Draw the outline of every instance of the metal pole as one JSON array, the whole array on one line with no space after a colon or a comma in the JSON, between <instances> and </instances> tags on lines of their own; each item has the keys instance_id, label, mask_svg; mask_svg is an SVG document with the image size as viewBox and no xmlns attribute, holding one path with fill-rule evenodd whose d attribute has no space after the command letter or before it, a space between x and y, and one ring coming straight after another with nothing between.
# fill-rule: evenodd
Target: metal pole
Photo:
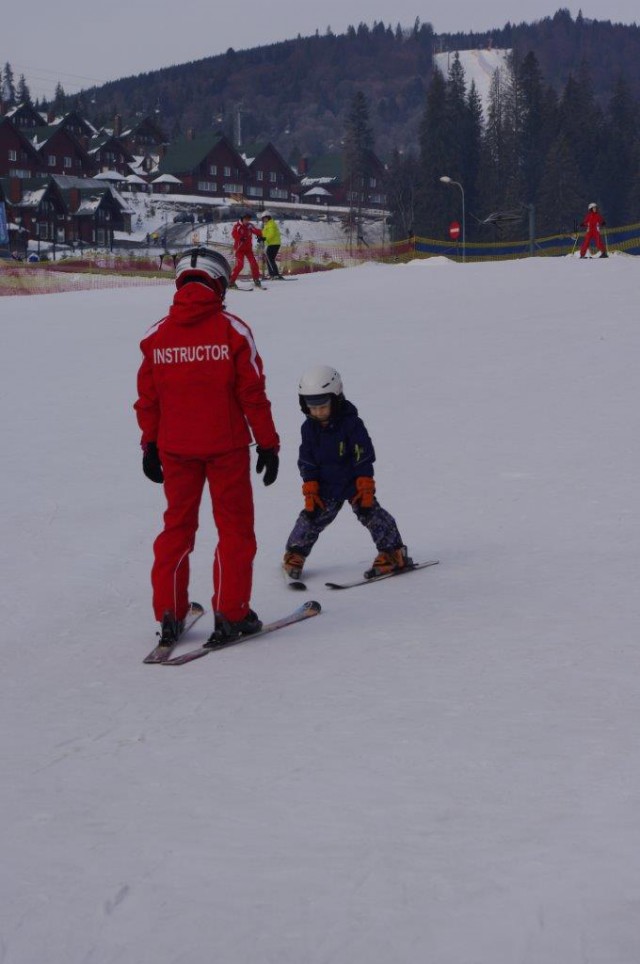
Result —
<instances>
[{"instance_id":1,"label":"metal pole","mask_svg":"<svg viewBox=\"0 0 640 964\"><path fill-rule=\"evenodd\" d=\"M464 264L466 260L466 230L465 207L465 201L464 190L461 184L459 184L462 196L462 260Z\"/></svg>"}]
</instances>

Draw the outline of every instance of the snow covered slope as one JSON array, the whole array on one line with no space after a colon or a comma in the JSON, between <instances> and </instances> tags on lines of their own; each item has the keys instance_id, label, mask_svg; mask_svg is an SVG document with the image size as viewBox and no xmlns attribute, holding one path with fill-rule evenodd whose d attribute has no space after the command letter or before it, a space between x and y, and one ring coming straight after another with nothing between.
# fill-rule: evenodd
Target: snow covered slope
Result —
<instances>
[{"instance_id":1,"label":"snow covered slope","mask_svg":"<svg viewBox=\"0 0 640 964\"><path fill-rule=\"evenodd\" d=\"M604 262L546 259L479 265L432 261L322 273L248 294L232 292L228 304L254 327L283 444L280 477L271 488L255 483L258 538L253 605L268 620L302 601L284 585L278 568L287 534L302 503L296 461L301 416L296 393L299 373L316 362L337 365L376 442L378 497L395 516L415 558L440 558L440 566L374 585L333 594L323 583L360 573L375 556L372 541L346 508L315 548L308 567L310 597L320 599L324 612L309 623L172 670L141 663L154 638L148 568L164 505L162 490L143 477L133 410L139 339L169 304L171 287L0 299L2 649L0 688L0 959L3 964L588 964L635 964L640 958L640 713L638 447L639 259L615 256ZM192 597L208 605L214 534L206 501L192 564ZM193 636L202 640L212 626L209 613Z\"/></svg>"},{"instance_id":2,"label":"snow covered slope","mask_svg":"<svg viewBox=\"0 0 640 964\"><path fill-rule=\"evenodd\" d=\"M486 119L491 83L495 70L504 67L507 58L511 53L511 49L482 49L459 51L460 63L464 70L467 94L473 80L482 103L484 115ZM455 55L455 51L434 54L434 62L446 78Z\"/></svg>"}]
</instances>

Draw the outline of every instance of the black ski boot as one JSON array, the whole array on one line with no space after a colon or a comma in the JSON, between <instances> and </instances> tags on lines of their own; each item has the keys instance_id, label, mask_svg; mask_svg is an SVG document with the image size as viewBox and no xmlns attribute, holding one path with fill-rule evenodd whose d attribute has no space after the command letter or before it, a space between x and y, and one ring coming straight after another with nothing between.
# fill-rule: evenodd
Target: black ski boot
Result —
<instances>
[{"instance_id":1,"label":"black ski boot","mask_svg":"<svg viewBox=\"0 0 640 964\"><path fill-rule=\"evenodd\" d=\"M238 639L242 636L255 634L262 629L263 624L254 611L250 609L243 620L235 621L227 620L221 613L215 613L215 629L205 644L203 648L213 648Z\"/></svg>"},{"instance_id":2,"label":"black ski boot","mask_svg":"<svg viewBox=\"0 0 640 964\"><path fill-rule=\"evenodd\" d=\"M159 643L158 645L162 646L171 647L175 645L179 638L184 628L184 622L176 619L172 612L166 611L162 619Z\"/></svg>"}]
</instances>

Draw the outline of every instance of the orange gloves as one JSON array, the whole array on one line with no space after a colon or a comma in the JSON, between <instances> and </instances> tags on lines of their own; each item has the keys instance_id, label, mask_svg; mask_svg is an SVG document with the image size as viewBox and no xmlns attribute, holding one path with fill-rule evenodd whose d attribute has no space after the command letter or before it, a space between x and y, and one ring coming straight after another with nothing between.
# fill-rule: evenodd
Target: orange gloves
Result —
<instances>
[{"instance_id":1,"label":"orange gloves","mask_svg":"<svg viewBox=\"0 0 640 964\"><path fill-rule=\"evenodd\" d=\"M373 508L375 492L375 482L373 478L369 477L358 477L355 481L357 493L352 500L352 504L360 503L361 509L368 509Z\"/></svg>"},{"instance_id":2,"label":"orange gloves","mask_svg":"<svg viewBox=\"0 0 640 964\"><path fill-rule=\"evenodd\" d=\"M316 481L308 481L303 483L302 487L302 491L305 501L305 511L310 512L314 512L317 508L324 509L325 505L319 495L319 483Z\"/></svg>"}]
</instances>

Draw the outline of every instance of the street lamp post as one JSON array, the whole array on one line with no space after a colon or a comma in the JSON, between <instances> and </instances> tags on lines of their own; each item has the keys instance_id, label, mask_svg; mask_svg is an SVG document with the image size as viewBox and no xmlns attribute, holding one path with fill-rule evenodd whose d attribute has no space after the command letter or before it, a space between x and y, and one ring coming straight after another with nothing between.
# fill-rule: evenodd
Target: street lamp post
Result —
<instances>
[{"instance_id":1,"label":"street lamp post","mask_svg":"<svg viewBox=\"0 0 640 964\"><path fill-rule=\"evenodd\" d=\"M462 197L462 261L465 262L466 258L466 236L465 213L465 203L464 190L462 184L453 180L448 176L441 176L440 180L442 183L454 185L460 188Z\"/></svg>"}]
</instances>

